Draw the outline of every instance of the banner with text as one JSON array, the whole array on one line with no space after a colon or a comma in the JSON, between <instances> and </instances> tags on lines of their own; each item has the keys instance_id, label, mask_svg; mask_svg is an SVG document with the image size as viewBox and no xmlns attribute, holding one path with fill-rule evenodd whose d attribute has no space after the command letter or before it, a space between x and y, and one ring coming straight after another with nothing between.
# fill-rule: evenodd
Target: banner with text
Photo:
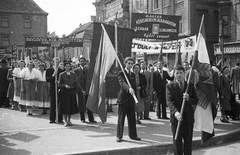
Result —
<instances>
[{"instance_id":1,"label":"banner with text","mask_svg":"<svg viewBox=\"0 0 240 155\"><path fill-rule=\"evenodd\" d=\"M29 47L33 46L40 47L38 46L45 47L83 47L83 40L79 38L52 38L36 37L26 37L25 40L26 46L31 46Z\"/></svg>"},{"instance_id":2,"label":"banner with text","mask_svg":"<svg viewBox=\"0 0 240 155\"><path fill-rule=\"evenodd\" d=\"M132 52L144 53L151 54L155 54L159 53L161 46L162 44L163 46L163 53L176 53L177 41L177 40L170 41L166 42L156 42L142 41L134 39L132 41ZM181 48L181 52L194 52L196 44L196 35L193 36L181 39L178 40L178 46L182 47Z\"/></svg>"},{"instance_id":3,"label":"banner with text","mask_svg":"<svg viewBox=\"0 0 240 155\"><path fill-rule=\"evenodd\" d=\"M149 14L139 13L132 13L132 30L133 28L135 32L134 33L133 38L137 38L154 39L173 40L178 38L179 26L179 22L180 16L166 15Z\"/></svg>"}]
</instances>

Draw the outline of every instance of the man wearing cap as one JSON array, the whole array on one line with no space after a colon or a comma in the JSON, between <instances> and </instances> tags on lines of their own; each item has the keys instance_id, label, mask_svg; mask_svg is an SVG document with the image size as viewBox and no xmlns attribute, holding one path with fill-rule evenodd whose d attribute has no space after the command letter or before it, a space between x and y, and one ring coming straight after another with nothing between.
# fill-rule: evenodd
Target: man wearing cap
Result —
<instances>
[{"instance_id":1,"label":"man wearing cap","mask_svg":"<svg viewBox=\"0 0 240 155\"><path fill-rule=\"evenodd\" d=\"M4 59L1 60L0 75L0 106L1 108L4 104L5 107L9 107L10 105L9 106L9 101L7 99L7 92L9 84L9 81L7 79L7 75L9 68L7 65L7 61Z\"/></svg>"},{"instance_id":2,"label":"man wearing cap","mask_svg":"<svg viewBox=\"0 0 240 155\"><path fill-rule=\"evenodd\" d=\"M86 108L87 93L86 92L87 74L88 69L85 67L86 61L84 57L80 57L79 59L79 63L80 63L79 67L74 70L77 79L78 89L78 102L79 106L80 118L82 122L85 122L85 113L86 109L87 111L89 122L93 123L97 123L96 122L94 119L93 112Z\"/></svg>"},{"instance_id":3,"label":"man wearing cap","mask_svg":"<svg viewBox=\"0 0 240 155\"><path fill-rule=\"evenodd\" d=\"M56 105L55 92L56 94L55 89L55 76L57 76L57 81L59 78L59 74L65 71L63 70L62 69L58 67L60 60L59 58L55 57L52 62L54 67L47 68L49 69L46 70L46 81L50 83L50 89L49 93L50 97L50 117L49 115L50 122L48 123L56 123ZM63 123L63 119L62 115L58 115L58 123ZM55 68L55 61L56 63L57 68Z\"/></svg>"}]
</instances>

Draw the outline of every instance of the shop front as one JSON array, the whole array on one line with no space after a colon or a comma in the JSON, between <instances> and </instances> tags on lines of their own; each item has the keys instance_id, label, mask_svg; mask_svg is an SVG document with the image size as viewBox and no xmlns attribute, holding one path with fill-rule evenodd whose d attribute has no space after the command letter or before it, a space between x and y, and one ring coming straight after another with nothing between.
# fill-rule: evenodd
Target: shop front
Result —
<instances>
[{"instance_id":1,"label":"shop front","mask_svg":"<svg viewBox=\"0 0 240 155\"><path fill-rule=\"evenodd\" d=\"M222 54L219 44L215 44L213 45L214 47L214 53L216 57L216 62L219 62L222 58L224 61L224 65L230 65L231 67L235 66L236 62L239 61L240 57L240 41L236 42L234 42L224 43L223 47L223 51L224 51Z\"/></svg>"}]
</instances>

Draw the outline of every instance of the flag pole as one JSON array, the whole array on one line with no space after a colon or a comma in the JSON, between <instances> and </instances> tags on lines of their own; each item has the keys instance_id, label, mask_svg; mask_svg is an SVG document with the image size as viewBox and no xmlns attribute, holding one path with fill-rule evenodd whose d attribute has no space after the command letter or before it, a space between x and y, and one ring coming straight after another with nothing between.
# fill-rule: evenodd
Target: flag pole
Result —
<instances>
[{"instance_id":1,"label":"flag pole","mask_svg":"<svg viewBox=\"0 0 240 155\"><path fill-rule=\"evenodd\" d=\"M57 90L58 85L57 78L57 73L55 76L55 97L56 111L56 121L58 122L59 121L58 114L58 90L57 92L58 88ZM56 55L57 55L56 52L56 47L54 47L54 53L55 63L54 61L55 72L59 71L58 70L57 68Z\"/></svg>"},{"instance_id":2,"label":"flag pole","mask_svg":"<svg viewBox=\"0 0 240 155\"><path fill-rule=\"evenodd\" d=\"M128 84L131 89L132 87L125 73L122 65L120 61L116 52L116 50L114 53L116 58L123 73L127 83ZM137 98L135 94L132 95L136 103L138 103L138 102ZM101 24L101 25L105 32L106 32L106 30L103 24Z\"/></svg>"},{"instance_id":3,"label":"flag pole","mask_svg":"<svg viewBox=\"0 0 240 155\"><path fill-rule=\"evenodd\" d=\"M194 69L192 69L194 65L195 61L194 63L193 61L192 66L190 69L190 71L187 82L187 86L184 94L186 94L188 91L191 78L193 70ZM180 126L182 121L178 121L176 132L174 139L177 140L179 133ZM182 117L184 109L185 108L186 98L184 98L182 102L181 110L180 113ZM195 58L196 56L196 51L194 56Z\"/></svg>"},{"instance_id":4,"label":"flag pole","mask_svg":"<svg viewBox=\"0 0 240 155\"><path fill-rule=\"evenodd\" d=\"M118 33L117 28L117 21L115 21L115 49L117 54L118 52L118 40L117 39L118 35L117 31ZM118 63L116 61L116 64L115 64L118 69ZM117 15L116 14L116 16L117 16Z\"/></svg>"}]
</instances>

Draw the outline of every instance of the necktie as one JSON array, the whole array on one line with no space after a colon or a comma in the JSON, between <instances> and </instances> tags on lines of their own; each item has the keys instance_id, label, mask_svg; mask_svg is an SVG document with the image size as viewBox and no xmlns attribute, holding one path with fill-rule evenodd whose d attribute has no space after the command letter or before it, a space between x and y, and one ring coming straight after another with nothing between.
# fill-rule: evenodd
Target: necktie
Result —
<instances>
[{"instance_id":1,"label":"necktie","mask_svg":"<svg viewBox=\"0 0 240 155\"><path fill-rule=\"evenodd\" d=\"M181 91L184 92L184 87L183 82L179 82Z\"/></svg>"}]
</instances>

